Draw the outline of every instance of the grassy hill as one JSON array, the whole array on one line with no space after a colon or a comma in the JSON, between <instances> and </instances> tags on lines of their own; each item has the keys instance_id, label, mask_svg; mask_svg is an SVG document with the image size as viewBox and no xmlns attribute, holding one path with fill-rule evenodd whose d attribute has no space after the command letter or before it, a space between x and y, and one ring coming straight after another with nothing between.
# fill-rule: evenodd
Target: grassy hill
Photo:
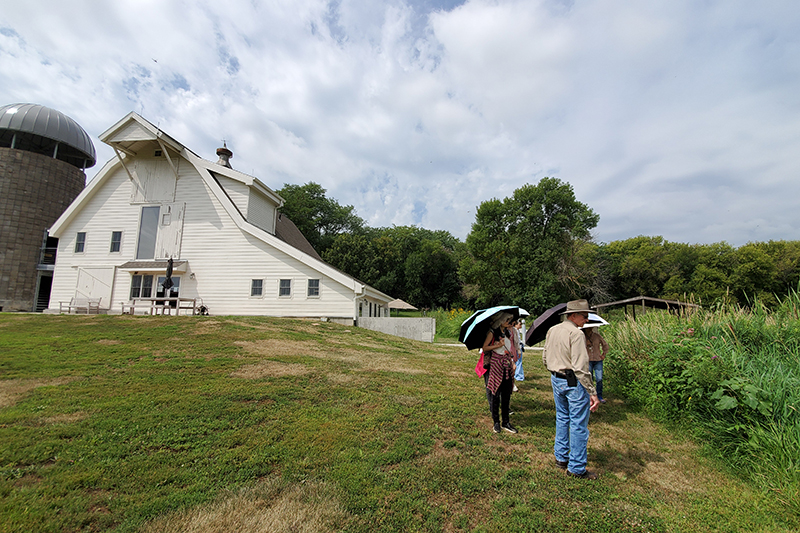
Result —
<instances>
[{"instance_id":1,"label":"grassy hill","mask_svg":"<svg viewBox=\"0 0 800 533\"><path fill-rule=\"evenodd\" d=\"M612 396L590 420L589 466L601 475L595 482L569 478L552 464L554 413L549 383L538 352L526 352L526 380L512 399L512 420L521 433L493 435L481 380L473 372L477 354L458 347L425 344L340 325L311 321L248 317L182 317L0 315L0 532L131 531L173 532L340 531L473 531L668 532L755 531L786 532L800 530L800 520L769 493L746 484L703 457L692 442L673 434Z\"/></svg>"}]
</instances>

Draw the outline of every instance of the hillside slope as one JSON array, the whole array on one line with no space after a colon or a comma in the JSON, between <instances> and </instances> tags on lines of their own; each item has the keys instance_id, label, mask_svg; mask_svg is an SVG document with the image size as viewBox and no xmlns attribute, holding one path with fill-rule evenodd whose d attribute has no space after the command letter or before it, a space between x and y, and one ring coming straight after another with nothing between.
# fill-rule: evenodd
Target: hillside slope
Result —
<instances>
[{"instance_id":1,"label":"hillside slope","mask_svg":"<svg viewBox=\"0 0 800 533\"><path fill-rule=\"evenodd\" d=\"M57 316L0 314L0 495L0 531L478 531L676 531L798 531L800 520L781 507L779 501L718 470L690 441L672 434L612 397L590 420L589 462L601 477L593 482L569 478L552 464L554 413L548 378L538 353L526 353L526 379L511 400L518 435L492 433L481 379L472 372L478 355L461 347L436 346L322 322L248 317L199 317Z\"/></svg>"}]
</instances>

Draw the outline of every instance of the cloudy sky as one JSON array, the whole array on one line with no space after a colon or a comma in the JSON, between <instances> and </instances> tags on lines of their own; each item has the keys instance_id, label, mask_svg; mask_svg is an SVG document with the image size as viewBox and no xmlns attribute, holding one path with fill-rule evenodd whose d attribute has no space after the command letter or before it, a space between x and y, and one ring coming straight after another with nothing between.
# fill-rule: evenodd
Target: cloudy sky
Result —
<instances>
[{"instance_id":1,"label":"cloudy sky","mask_svg":"<svg viewBox=\"0 0 800 533\"><path fill-rule=\"evenodd\" d=\"M224 140L234 153L232 165L277 189L288 183L319 182L340 204L353 205L370 226L411 225L446 230L463 240L469 232L479 203L511 195L516 188L551 175L571 184L578 198L601 216L594 234L599 243L651 234L677 242L742 244L773 239L800 240L800 11L796 0L337 0L148 0L0 0L0 104L39 103L75 118L93 138L100 163L87 171L90 179L114 152L96 138L130 111L137 112L204 158L216 161L215 150Z\"/></svg>"}]
</instances>

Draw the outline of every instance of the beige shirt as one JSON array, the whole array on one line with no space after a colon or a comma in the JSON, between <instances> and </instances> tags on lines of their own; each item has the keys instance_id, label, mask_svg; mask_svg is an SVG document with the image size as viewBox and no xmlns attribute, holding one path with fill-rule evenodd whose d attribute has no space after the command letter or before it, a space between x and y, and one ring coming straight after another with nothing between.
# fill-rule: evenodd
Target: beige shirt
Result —
<instances>
[{"instance_id":1,"label":"beige shirt","mask_svg":"<svg viewBox=\"0 0 800 533\"><path fill-rule=\"evenodd\" d=\"M584 332L568 319L563 322L550 328L547 332L543 354L543 361L548 370L558 372L569 369L573 370L577 378L590 395L595 395L596 393L589 370L589 358L586 346L586 338Z\"/></svg>"}]
</instances>

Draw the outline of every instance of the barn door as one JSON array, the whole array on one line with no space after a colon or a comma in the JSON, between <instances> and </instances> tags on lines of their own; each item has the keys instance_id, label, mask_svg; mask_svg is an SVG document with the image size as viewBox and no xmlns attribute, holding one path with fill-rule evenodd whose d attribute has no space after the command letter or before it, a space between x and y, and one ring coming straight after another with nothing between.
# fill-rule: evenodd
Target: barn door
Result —
<instances>
[{"instance_id":1,"label":"barn door","mask_svg":"<svg viewBox=\"0 0 800 533\"><path fill-rule=\"evenodd\" d=\"M114 267L99 267L95 268L80 268L78 272L78 277L75 297L81 298L100 299L100 307L106 309L111 307L112 290L114 271Z\"/></svg>"},{"instance_id":2,"label":"barn door","mask_svg":"<svg viewBox=\"0 0 800 533\"><path fill-rule=\"evenodd\" d=\"M164 204L161 208L156 249L156 258L179 258L181 250L182 234L186 203Z\"/></svg>"}]
</instances>

